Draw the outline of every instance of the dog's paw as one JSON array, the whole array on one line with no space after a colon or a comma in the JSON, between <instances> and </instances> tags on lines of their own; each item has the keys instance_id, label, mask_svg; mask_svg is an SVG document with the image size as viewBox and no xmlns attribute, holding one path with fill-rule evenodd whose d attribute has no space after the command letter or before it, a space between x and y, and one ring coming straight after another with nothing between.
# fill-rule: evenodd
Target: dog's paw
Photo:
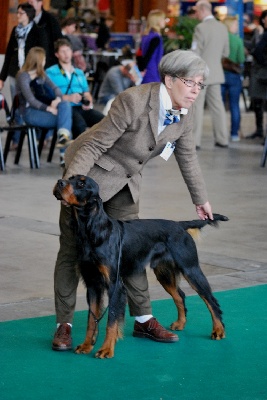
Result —
<instances>
[{"instance_id":1,"label":"dog's paw","mask_svg":"<svg viewBox=\"0 0 267 400\"><path fill-rule=\"evenodd\" d=\"M222 327L221 329L216 328L218 329L213 329L211 336L211 339L214 340L220 340L224 338L225 338L225 331Z\"/></svg>"},{"instance_id":2,"label":"dog's paw","mask_svg":"<svg viewBox=\"0 0 267 400\"><path fill-rule=\"evenodd\" d=\"M93 346L91 345L83 344L76 346L75 353L78 354L87 354L91 352L93 348Z\"/></svg>"},{"instance_id":3,"label":"dog's paw","mask_svg":"<svg viewBox=\"0 0 267 400\"><path fill-rule=\"evenodd\" d=\"M186 322L184 321L176 321L172 323L170 327L171 330L176 330L180 331L184 329L185 325Z\"/></svg>"},{"instance_id":4,"label":"dog's paw","mask_svg":"<svg viewBox=\"0 0 267 400\"><path fill-rule=\"evenodd\" d=\"M96 358L104 359L105 358L113 358L114 356L114 348L100 348L95 355Z\"/></svg>"}]
</instances>

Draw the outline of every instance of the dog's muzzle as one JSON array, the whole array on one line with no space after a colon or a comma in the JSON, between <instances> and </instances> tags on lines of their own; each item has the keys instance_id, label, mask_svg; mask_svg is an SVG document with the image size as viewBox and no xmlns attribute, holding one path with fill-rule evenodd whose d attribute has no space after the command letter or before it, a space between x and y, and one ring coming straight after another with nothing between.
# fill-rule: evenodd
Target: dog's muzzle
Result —
<instances>
[{"instance_id":1,"label":"dog's muzzle","mask_svg":"<svg viewBox=\"0 0 267 400\"><path fill-rule=\"evenodd\" d=\"M54 188L53 192L54 196L59 200L62 200L62 195L61 193L63 189L67 186L67 181L66 181L62 179L58 180Z\"/></svg>"}]
</instances>

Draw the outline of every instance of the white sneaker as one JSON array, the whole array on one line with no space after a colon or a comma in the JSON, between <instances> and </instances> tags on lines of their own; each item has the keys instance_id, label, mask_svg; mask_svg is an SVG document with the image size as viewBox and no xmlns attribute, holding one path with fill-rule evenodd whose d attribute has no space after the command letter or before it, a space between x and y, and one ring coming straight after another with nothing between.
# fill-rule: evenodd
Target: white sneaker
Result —
<instances>
[{"instance_id":1,"label":"white sneaker","mask_svg":"<svg viewBox=\"0 0 267 400\"><path fill-rule=\"evenodd\" d=\"M62 153L60 155L60 166L63 168L65 168L65 159L64 155L66 154Z\"/></svg>"},{"instance_id":2,"label":"white sneaker","mask_svg":"<svg viewBox=\"0 0 267 400\"><path fill-rule=\"evenodd\" d=\"M240 140L239 136L232 136L231 139L232 142L239 142Z\"/></svg>"},{"instance_id":3,"label":"white sneaker","mask_svg":"<svg viewBox=\"0 0 267 400\"><path fill-rule=\"evenodd\" d=\"M71 144L74 141L70 139L71 135L69 131L68 130L64 128L60 128L57 133L58 133L58 140L56 146L58 148L65 148Z\"/></svg>"}]
</instances>

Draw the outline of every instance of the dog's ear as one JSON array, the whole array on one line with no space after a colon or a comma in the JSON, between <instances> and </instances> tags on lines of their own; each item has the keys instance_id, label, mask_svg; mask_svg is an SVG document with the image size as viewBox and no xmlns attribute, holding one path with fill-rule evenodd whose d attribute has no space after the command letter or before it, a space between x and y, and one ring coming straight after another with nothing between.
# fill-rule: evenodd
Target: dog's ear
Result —
<instances>
[{"instance_id":1,"label":"dog's ear","mask_svg":"<svg viewBox=\"0 0 267 400\"><path fill-rule=\"evenodd\" d=\"M88 180L90 180L90 184L92 188L97 195L99 195L99 185L91 178L87 177Z\"/></svg>"},{"instance_id":2,"label":"dog's ear","mask_svg":"<svg viewBox=\"0 0 267 400\"><path fill-rule=\"evenodd\" d=\"M88 177L82 177L82 180L84 180L87 190L91 192L91 197L99 197L99 185L91 178L87 176Z\"/></svg>"},{"instance_id":3,"label":"dog's ear","mask_svg":"<svg viewBox=\"0 0 267 400\"><path fill-rule=\"evenodd\" d=\"M80 175L79 178L80 182L82 182L85 190L83 194L84 204L84 206L87 205L87 210L89 206L90 210L93 206L93 208L97 206L98 209L102 207L102 199L100 198L99 191L99 187L97 183L91 178L87 176Z\"/></svg>"}]
</instances>

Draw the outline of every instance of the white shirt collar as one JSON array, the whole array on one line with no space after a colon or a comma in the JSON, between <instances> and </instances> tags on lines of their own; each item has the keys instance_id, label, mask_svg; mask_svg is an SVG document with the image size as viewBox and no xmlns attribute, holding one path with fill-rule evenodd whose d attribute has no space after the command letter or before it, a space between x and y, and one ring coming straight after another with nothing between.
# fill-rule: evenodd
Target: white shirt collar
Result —
<instances>
[{"instance_id":1,"label":"white shirt collar","mask_svg":"<svg viewBox=\"0 0 267 400\"><path fill-rule=\"evenodd\" d=\"M181 108L178 113L177 110L172 109L172 102L165 85L162 83L161 82L160 89L160 102L165 111L167 110L171 110L175 115L175 113L180 114L184 114L184 115L188 113L188 109L184 108Z\"/></svg>"},{"instance_id":2,"label":"white shirt collar","mask_svg":"<svg viewBox=\"0 0 267 400\"><path fill-rule=\"evenodd\" d=\"M158 135L159 134L166 128L166 125L164 125L164 122L166 114L166 110L170 110L174 112L176 111L178 115L179 114L184 114L184 115L188 113L188 109L182 108L177 112L179 110L174 110L172 108L172 102L165 85L162 82L160 86L159 99L160 103L159 112Z\"/></svg>"},{"instance_id":3,"label":"white shirt collar","mask_svg":"<svg viewBox=\"0 0 267 400\"><path fill-rule=\"evenodd\" d=\"M214 19L214 16L212 15L208 15L210 16L206 16L203 20L204 21L211 19Z\"/></svg>"}]
</instances>

